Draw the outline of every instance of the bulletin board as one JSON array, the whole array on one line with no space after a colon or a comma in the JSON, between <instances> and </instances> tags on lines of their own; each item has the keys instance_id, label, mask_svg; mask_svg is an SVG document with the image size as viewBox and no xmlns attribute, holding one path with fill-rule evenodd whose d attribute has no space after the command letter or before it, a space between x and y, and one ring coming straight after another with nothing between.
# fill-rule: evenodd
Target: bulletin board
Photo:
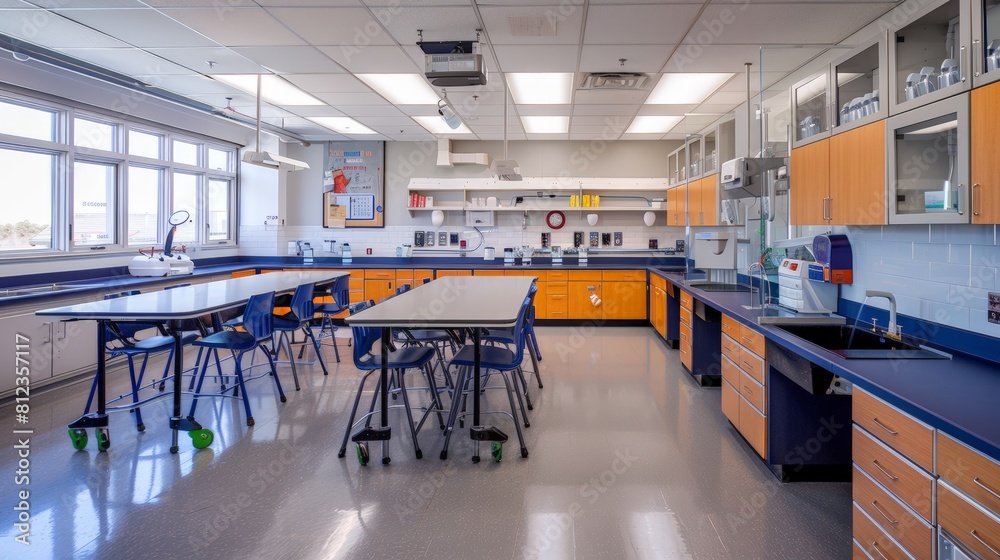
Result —
<instances>
[{"instance_id":1,"label":"bulletin board","mask_svg":"<svg viewBox=\"0 0 1000 560\"><path fill-rule=\"evenodd\" d=\"M385 190L384 178L385 160L385 143L381 141L363 141L359 142L327 142L325 150L323 180L323 226L329 228L362 227L384 227L384 212Z\"/></svg>"}]
</instances>

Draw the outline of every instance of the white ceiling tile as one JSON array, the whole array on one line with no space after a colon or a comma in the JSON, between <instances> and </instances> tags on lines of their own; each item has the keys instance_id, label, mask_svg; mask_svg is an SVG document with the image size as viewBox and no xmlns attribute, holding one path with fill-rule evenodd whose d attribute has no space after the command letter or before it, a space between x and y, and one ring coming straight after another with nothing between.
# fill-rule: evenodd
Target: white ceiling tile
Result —
<instances>
[{"instance_id":1,"label":"white ceiling tile","mask_svg":"<svg viewBox=\"0 0 1000 560\"><path fill-rule=\"evenodd\" d=\"M145 49L149 52L197 72L216 74L253 74L267 72L260 65L248 59L225 47L201 47L199 48L157 48ZM210 67L207 62L212 60L215 64Z\"/></svg>"},{"instance_id":2,"label":"white ceiling tile","mask_svg":"<svg viewBox=\"0 0 1000 560\"><path fill-rule=\"evenodd\" d=\"M310 43L316 45L337 45L349 46L360 49L373 45L395 45L394 40L366 8L273 8L268 10L272 15L286 25L295 33Z\"/></svg>"},{"instance_id":3,"label":"white ceiling tile","mask_svg":"<svg viewBox=\"0 0 1000 560\"><path fill-rule=\"evenodd\" d=\"M392 7L396 6L405 7L416 6L414 7L431 6L467 6L471 5L471 0L362 0L365 5L370 6L387 6ZM483 4L483 2L478 3Z\"/></svg>"},{"instance_id":4,"label":"white ceiling tile","mask_svg":"<svg viewBox=\"0 0 1000 560\"><path fill-rule=\"evenodd\" d=\"M425 131L424 133L410 134L397 134L391 136L394 141L406 142L423 141L428 141L435 140L435 135Z\"/></svg>"},{"instance_id":5,"label":"white ceiling tile","mask_svg":"<svg viewBox=\"0 0 1000 560\"><path fill-rule=\"evenodd\" d=\"M31 0L31 3L39 7L52 9L59 8L87 9L92 8L146 8L145 4L139 0Z\"/></svg>"},{"instance_id":6,"label":"white ceiling tile","mask_svg":"<svg viewBox=\"0 0 1000 560\"><path fill-rule=\"evenodd\" d=\"M665 116L680 116L686 113L694 111L697 105L693 104L688 104L684 105L643 105L639 108L638 115Z\"/></svg>"},{"instance_id":7,"label":"white ceiling tile","mask_svg":"<svg viewBox=\"0 0 1000 560\"><path fill-rule=\"evenodd\" d=\"M484 88L450 88L445 90L451 103L461 111L485 112L483 114L495 114L494 110L502 113L505 95L501 85L497 85Z\"/></svg>"},{"instance_id":8,"label":"white ceiling tile","mask_svg":"<svg viewBox=\"0 0 1000 560\"><path fill-rule=\"evenodd\" d=\"M746 92L728 91L719 91L708 97L703 105L734 106L743 103L746 99ZM751 90L756 92L756 87Z\"/></svg>"},{"instance_id":9,"label":"white ceiling tile","mask_svg":"<svg viewBox=\"0 0 1000 560\"><path fill-rule=\"evenodd\" d=\"M503 116L491 116L469 115L465 115L461 115L464 122L465 122L469 125L482 126L503 126ZM512 122L513 118L509 117L509 121Z\"/></svg>"},{"instance_id":10,"label":"white ceiling tile","mask_svg":"<svg viewBox=\"0 0 1000 560\"><path fill-rule=\"evenodd\" d=\"M638 108L637 104L605 105L597 104L591 105L587 105L576 103L573 108L573 115L576 116L582 115L586 116L591 115L601 116L616 115L626 115L630 117L634 114Z\"/></svg>"},{"instance_id":11,"label":"white ceiling tile","mask_svg":"<svg viewBox=\"0 0 1000 560\"><path fill-rule=\"evenodd\" d=\"M575 103L580 104L636 104L641 103L648 93L647 91L631 90L576 90L575 95Z\"/></svg>"},{"instance_id":12,"label":"white ceiling tile","mask_svg":"<svg viewBox=\"0 0 1000 560\"><path fill-rule=\"evenodd\" d=\"M294 112L298 115L304 117L337 116L345 116L345 113L327 105L318 105L316 106L296 106Z\"/></svg>"},{"instance_id":13,"label":"white ceiling tile","mask_svg":"<svg viewBox=\"0 0 1000 560\"><path fill-rule=\"evenodd\" d=\"M162 12L219 43L226 46L257 46L300 45L304 44L303 40L290 31L262 8L231 8L227 6L221 9L164 9Z\"/></svg>"},{"instance_id":14,"label":"white ceiling tile","mask_svg":"<svg viewBox=\"0 0 1000 560\"><path fill-rule=\"evenodd\" d=\"M407 116L402 114L390 116L363 116L364 125L365 124L371 127L377 126L381 127L402 126L411 126L409 127L419 126L412 119Z\"/></svg>"},{"instance_id":15,"label":"white ceiling tile","mask_svg":"<svg viewBox=\"0 0 1000 560\"><path fill-rule=\"evenodd\" d=\"M61 16L44 10L37 9L15 10L4 10L0 19L0 32L21 39L43 46L56 49L68 47L90 47L97 48L128 47L123 42Z\"/></svg>"},{"instance_id":16,"label":"white ceiling tile","mask_svg":"<svg viewBox=\"0 0 1000 560\"><path fill-rule=\"evenodd\" d=\"M329 74L291 74L283 77L298 87L310 93L370 93L372 90L360 80L347 73L333 73Z\"/></svg>"},{"instance_id":17,"label":"white ceiling tile","mask_svg":"<svg viewBox=\"0 0 1000 560\"><path fill-rule=\"evenodd\" d=\"M438 110L436 106L418 105L402 105L396 107L405 114L411 116L434 116L439 115Z\"/></svg>"},{"instance_id":18,"label":"white ceiling tile","mask_svg":"<svg viewBox=\"0 0 1000 560\"><path fill-rule=\"evenodd\" d=\"M706 33L712 37L711 42L717 45L779 45L831 44L838 42L891 9L896 4L890 3L821 4L817 3L785 4L749 4L738 7L714 4L708 6L684 42L706 43L697 36ZM722 24L717 34L706 31L705 22L735 21L729 25Z\"/></svg>"},{"instance_id":19,"label":"white ceiling tile","mask_svg":"<svg viewBox=\"0 0 1000 560\"><path fill-rule=\"evenodd\" d=\"M181 75L140 75L134 76L143 82L184 95L208 94L223 96L236 94L240 91L228 85L199 74Z\"/></svg>"},{"instance_id":20,"label":"white ceiling tile","mask_svg":"<svg viewBox=\"0 0 1000 560\"><path fill-rule=\"evenodd\" d=\"M489 38L493 45L567 44L578 45L583 17L583 10L565 1L561 7L557 1L552 4L547 6L526 5L514 7L481 6L480 10ZM510 20L512 18L538 18L547 32L554 32L554 35L538 36L521 36L512 34Z\"/></svg>"},{"instance_id":21,"label":"white ceiling tile","mask_svg":"<svg viewBox=\"0 0 1000 560\"><path fill-rule=\"evenodd\" d=\"M707 103L699 105L694 112L699 113L710 113L722 115L730 112L745 100L741 96L739 101L725 104L715 104Z\"/></svg>"},{"instance_id":22,"label":"white ceiling tile","mask_svg":"<svg viewBox=\"0 0 1000 560\"><path fill-rule=\"evenodd\" d=\"M302 7L355 7L365 5L359 0L255 0L256 3L264 7L281 7L285 6Z\"/></svg>"},{"instance_id":23,"label":"white ceiling tile","mask_svg":"<svg viewBox=\"0 0 1000 560\"><path fill-rule=\"evenodd\" d=\"M617 124L613 126L579 125L573 124L570 129L570 133L591 133L608 138L612 137L616 137L625 131L628 125L626 124Z\"/></svg>"},{"instance_id":24,"label":"white ceiling tile","mask_svg":"<svg viewBox=\"0 0 1000 560\"><path fill-rule=\"evenodd\" d=\"M343 68L331 60L328 56L311 46L277 46L273 47L234 47L233 51L265 67L278 74L313 73L329 73L344 72Z\"/></svg>"},{"instance_id":25,"label":"white ceiling tile","mask_svg":"<svg viewBox=\"0 0 1000 560\"><path fill-rule=\"evenodd\" d=\"M393 117L399 119L407 118L405 114L395 107L389 104L383 105L341 105L337 106L339 110L352 117Z\"/></svg>"},{"instance_id":26,"label":"white ceiling tile","mask_svg":"<svg viewBox=\"0 0 1000 560\"><path fill-rule=\"evenodd\" d=\"M591 126L605 128L617 128L629 125L632 116L632 112L627 115L618 115L614 116L606 115L601 116L595 115L579 115L573 116L571 123L572 127L581 126Z\"/></svg>"},{"instance_id":27,"label":"white ceiling tile","mask_svg":"<svg viewBox=\"0 0 1000 560\"><path fill-rule=\"evenodd\" d=\"M414 45L418 40L417 29L423 30L423 40L429 41L476 40L476 30L480 26L475 12L469 4L467 7L431 7L409 8L396 6L384 7L373 7L372 12L394 39L401 45Z\"/></svg>"},{"instance_id":28,"label":"white ceiling tile","mask_svg":"<svg viewBox=\"0 0 1000 560\"><path fill-rule=\"evenodd\" d=\"M423 66L418 67L408 55L398 46L368 46L359 49L350 45L344 46L320 46L319 49L341 66L353 73L402 73L423 72Z\"/></svg>"},{"instance_id":29,"label":"white ceiling tile","mask_svg":"<svg viewBox=\"0 0 1000 560\"><path fill-rule=\"evenodd\" d=\"M765 88L784 77L787 73L779 72L772 72L766 71L762 73L758 71L757 66L753 66L751 72L751 79L750 83L752 92L757 92L762 82ZM746 78L745 74L738 74L732 78L725 84L719 88L718 92L736 92L745 93L746 89Z\"/></svg>"},{"instance_id":30,"label":"white ceiling tile","mask_svg":"<svg viewBox=\"0 0 1000 560\"><path fill-rule=\"evenodd\" d=\"M363 124L381 134L388 136L393 136L401 134L419 134L422 132L428 132L423 127L413 124L412 119L408 125L373 125L366 121Z\"/></svg>"},{"instance_id":31,"label":"white ceiling tile","mask_svg":"<svg viewBox=\"0 0 1000 560\"><path fill-rule=\"evenodd\" d=\"M633 133L629 134L623 134L621 138L623 140L659 140L664 138L664 135L659 133L648 134L646 133ZM680 137L683 138L683 135Z\"/></svg>"},{"instance_id":32,"label":"white ceiling tile","mask_svg":"<svg viewBox=\"0 0 1000 560\"><path fill-rule=\"evenodd\" d=\"M190 74L191 70L160 58L139 49L130 48L96 49L77 49L67 48L61 50L69 55L94 64L128 75Z\"/></svg>"},{"instance_id":33,"label":"white ceiling tile","mask_svg":"<svg viewBox=\"0 0 1000 560\"><path fill-rule=\"evenodd\" d=\"M571 105L566 104L564 105L516 105L517 114L524 116L569 116L571 113Z\"/></svg>"},{"instance_id":34,"label":"white ceiling tile","mask_svg":"<svg viewBox=\"0 0 1000 560\"><path fill-rule=\"evenodd\" d=\"M364 105L387 105L388 103L379 95L375 93L346 92L344 93L317 93L316 97L332 106L337 107L339 110L342 106L355 105L353 106Z\"/></svg>"},{"instance_id":35,"label":"white ceiling tile","mask_svg":"<svg viewBox=\"0 0 1000 560\"><path fill-rule=\"evenodd\" d=\"M215 42L155 10L146 9L73 10L57 11L58 14L105 33L134 46L146 48L151 47L205 47L218 46Z\"/></svg>"},{"instance_id":36,"label":"white ceiling tile","mask_svg":"<svg viewBox=\"0 0 1000 560\"><path fill-rule=\"evenodd\" d=\"M575 132L571 130L569 137L570 140L580 141L599 140L606 141L619 139L618 136L611 138L595 132Z\"/></svg>"},{"instance_id":37,"label":"white ceiling tile","mask_svg":"<svg viewBox=\"0 0 1000 560\"><path fill-rule=\"evenodd\" d=\"M659 73L665 64L673 46L669 45L584 45L581 51L580 72L634 72ZM623 58L627 60L623 66L619 60Z\"/></svg>"},{"instance_id":38,"label":"white ceiling tile","mask_svg":"<svg viewBox=\"0 0 1000 560\"><path fill-rule=\"evenodd\" d=\"M576 70L579 53L579 47L575 45L496 45L494 48L500 64L500 68L505 72L564 72Z\"/></svg>"},{"instance_id":39,"label":"white ceiling tile","mask_svg":"<svg viewBox=\"0 0 1000 560\"><path fill-rule=\"evenodd\" d=\"M624 38L631 44L667 45L680 43L701 8L701 4L676 4L672 5L648 5L623 7L619 6L591 6L588 12L586 33L583 42L588 45L611 45L622 44Z\"/></svg>"},{"instance_id":40,"label":"white ceiling tile","mask_svg":"<svg viewBox=\"0 0 1000 560\"><path fill-rule=\"evenodd\" d=\"M548 133L544 134L534 133L532 134L528 134L527 136L529 140L569 140L569 133Z\"/></svg>"},{"instance_id":41,"label":"white ceiling tile","mask_svg":"<svg viewBox=\"0 0 1000 560\"><path fill-rule=\"evenodd\" d=\"M759 45L702 45L686 43L679 46L667 64L665 72L730 72L743 73L744 63L749 61L756 69L760 64ZM765 65L769 71L792 71L823 52L823 48L785 48L783 49L768 49Z\"/></svg>"}]
</instances>

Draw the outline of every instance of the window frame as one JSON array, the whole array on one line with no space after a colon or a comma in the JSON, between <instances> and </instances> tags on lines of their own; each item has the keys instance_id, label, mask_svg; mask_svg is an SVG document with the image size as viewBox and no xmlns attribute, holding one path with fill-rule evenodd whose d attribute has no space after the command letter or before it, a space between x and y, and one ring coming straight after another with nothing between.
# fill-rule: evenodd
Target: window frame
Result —
<instances>
[{"instance_id":1,"label":"window frame","mask_svg":"<svg viewBox=\"0 0 1000 560\"><path fill-rule=\"evenodd\" d=\"M134 252L139 245L129 243L128 169L133 166L160 170L161 178L157 193L157 244L162 244L166 232L169 209L173 207L173 178L175 171L198 175L198 185L196 195L197 215L205 218L202 224L195 224L195 245L199 250L236 247L239 222L238 207L238 157L240 146L226 141L131 118L126 115L103 112L98 108L37 98L0 87L0 102L54 112L54 142L0 133L0 148L55 156L52 185L52 204L51 247L42 249L16 249L0 252L0 263L21 259L46 258ZM114 209L113 214L115 242L98 245L78 245L73 241L75 188L72 171L75 162L115 165ZM225 239L209 240L208 203L208 185L217 179L228 182L227 230ZM112 151L76 145L75 132L76 118L113 126L115 135ZM161 137L160 158L152 158L130 154L128 136L132 130ZM173 161L174 140L196 145L198 165L181 164ZM226 170L209 169L209 149L220 150L228 153Z\"/></svg>"}]
</instances>

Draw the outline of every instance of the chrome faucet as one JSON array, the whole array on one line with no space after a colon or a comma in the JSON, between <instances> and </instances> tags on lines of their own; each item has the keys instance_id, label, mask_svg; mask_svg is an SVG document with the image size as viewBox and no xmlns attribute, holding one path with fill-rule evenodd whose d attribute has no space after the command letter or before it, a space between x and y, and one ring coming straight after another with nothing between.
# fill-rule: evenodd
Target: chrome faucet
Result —
<instances>
[{"instance_id":1,"label":"chrome faucet","mask_svg":"<svg viewBox=\"0 0 1000 560\"><path fill-rule=\"evenodd\" d=\"M901 339L901 330L897 324L896 319L896 303L894 295L890 292L877 290L866 290L866 299L874 297L882 297L887 299L889 303L889 324L883 334L896 339Z\"/></svg>"},{"instance_id":2,"label":"chrome faucet","mask_svg":"<svg viewBox=\"0 0 1000 560\"><path fill-rule=\"evenodd\" d=\"M750 298L750 309L755 308L753 300L753 274L755 267L760 269L760 285L757 290L760 295L760 308L763 309L770 301L770 283L767 278L766 271L763 265L759 262L754 262L748 266L747 273L751 283ZM766 288L766 296L764 291Z\"/></svg>"}]
</instances>

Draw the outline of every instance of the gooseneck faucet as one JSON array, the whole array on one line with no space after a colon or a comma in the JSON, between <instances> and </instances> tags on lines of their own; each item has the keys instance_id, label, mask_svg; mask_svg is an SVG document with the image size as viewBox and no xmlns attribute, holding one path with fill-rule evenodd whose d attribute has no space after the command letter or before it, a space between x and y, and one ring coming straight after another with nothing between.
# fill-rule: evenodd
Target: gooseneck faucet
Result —
<instances>
[{"instance_id":1,"label":"gooseneck faucet","mask_svg":"<svg viewBox=\"0 0 1000 560\"><path fill-rule=\"evenodd\" d=\"M747 273L751 283L750 298L750 309L754 308L753 295L753 275L755 267L759 269L760 273L760 285L758 289L761 310L770 302L770 283L767 278L766 271L763 265L759 262L754 262L748 266ZM766 296L764 291L766 288Z\"/></svg>"},{"instance_id":2,"label":"gooseneck faucet","mask_svg":"<svg viewBox=\"0 0 1000 560\"><path fill-rule=\"evenodd\" d=\"M894 295L890 292L877 290L866 290L866 299L874 297L882 297L887 299L889 303L889 322L886 333L894 337L900 337L901 333L896 321L896 303Z\"/></svg>"}]
</instances>

